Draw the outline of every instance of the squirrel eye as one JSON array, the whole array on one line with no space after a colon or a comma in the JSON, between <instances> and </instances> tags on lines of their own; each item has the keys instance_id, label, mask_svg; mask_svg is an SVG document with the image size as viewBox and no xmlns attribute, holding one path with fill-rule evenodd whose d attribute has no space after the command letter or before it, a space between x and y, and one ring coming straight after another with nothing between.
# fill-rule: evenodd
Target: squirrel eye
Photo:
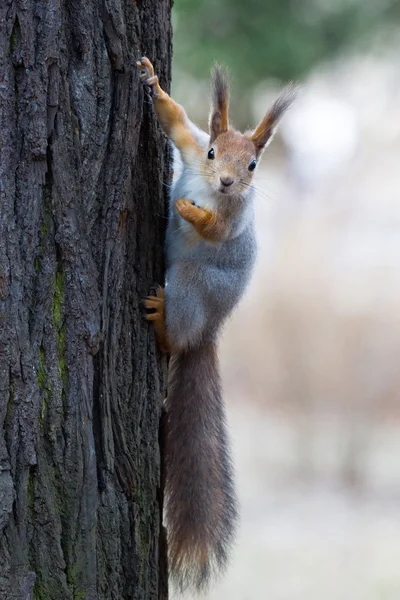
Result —
<instances>
[{"instance_id":1,"label":"squirrel eye","mask_svg":"<svg viewBox=\"0 0 400 600\"><path fill-rule=\"evenodd\" d=\"M212 148L211 148L208 153L208 159L214 159L215 157L214 149Z\"/></svg>"},{"instance_id":2,"label":"squirrel eye","mask_svg":"<svg viewBox=\"0 0 400 600\"><path fill-rule=\"evenodd\" d=\"M249 171L253 171L255 169L256 165L257 164L255 160L252 160L248 167L248 168Z\"/></svg>"}]
</instances>

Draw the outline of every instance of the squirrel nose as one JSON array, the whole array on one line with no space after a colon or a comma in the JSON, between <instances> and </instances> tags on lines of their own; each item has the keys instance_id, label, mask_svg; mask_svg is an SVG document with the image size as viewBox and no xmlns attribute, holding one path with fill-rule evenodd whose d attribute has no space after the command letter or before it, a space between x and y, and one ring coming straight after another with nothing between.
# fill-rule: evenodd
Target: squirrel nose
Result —
<instances>
[{"instance_id":1,"label":"squirrel nose","mask_svg":"<svg viewBox=\"0 0 400 600\"><path fill-rule=\"evenodd\" d=\"M224 177L220 177L220 182L221 180L222 185L228 187L233 184L234 181L233 178L232 178L228 176L222 176Z\"/></svg>"}]
</instances>

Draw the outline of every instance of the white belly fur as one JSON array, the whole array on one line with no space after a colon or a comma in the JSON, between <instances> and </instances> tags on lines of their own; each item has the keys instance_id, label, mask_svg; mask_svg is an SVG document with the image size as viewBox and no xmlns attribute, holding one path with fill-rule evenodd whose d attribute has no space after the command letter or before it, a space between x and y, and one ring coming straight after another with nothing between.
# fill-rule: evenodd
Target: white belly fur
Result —
<instances>
[{"instance_id":1,"label":"white belly fur","mask_svg":"<svg viewBox=\"0 0 400 600\"><path fill-rule=\"evenodd\" d=\"M210 192L208 184L202 181L201 177L198 175L190 173L184 171L174 185L173 185L171 197L171 210L176 216L182 226L182 230L189 232L193 231L192 225L180 217L176 210L175 204L178 199L186 199L195 203L198 207L211 210L215 208L216 204L216 200Z\"/></svg>"}]
</instances>

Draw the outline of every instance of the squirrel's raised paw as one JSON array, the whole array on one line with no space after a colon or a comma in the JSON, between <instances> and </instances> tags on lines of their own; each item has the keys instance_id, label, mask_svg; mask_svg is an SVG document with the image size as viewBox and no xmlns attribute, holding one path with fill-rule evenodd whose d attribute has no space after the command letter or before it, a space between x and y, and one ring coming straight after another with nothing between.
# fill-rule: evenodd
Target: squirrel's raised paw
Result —
<instances>
[{"instance_id":1,"label":"squirrel's raised paw","mask_svg":"<svg viewBox=\"0 0 400 600\"><path fill-rule=\"evenodd\" d=\"M158 76L154 74L154 68L150 60L146 57L142 57L136 64L140 72L140 78L143 84L149 86L152 97L158 97L161 90L158 83Z\"/></svg>"},{"instance_id":2,"label":"squirrel's raised paw","mask_svg":"<svg viewBox=\"0 0 400 600\"><path fill-rule=\"evenodd\" d=\"M180 199L176 201L176 207L177 211L182 218L190 222L204 218L207 214L205 210L201 208L196 206L194 202L186 199Z\"/></svg>"},{"instance_id":3,"label":"squirrel's raised paw","mask_svg":"<svg viewBox=\"0 0 400 600\"><path fill-rule=\"evenodd\" d=\"M178 199L175 205L178 213L183 219L193 225L194 229L200 236L209 241L218 242L223 240L226 234L227 229L225 220L220 218L217 212L204 208L199 207L189 200L185 199Z\"/></svg>"}]
</instances>

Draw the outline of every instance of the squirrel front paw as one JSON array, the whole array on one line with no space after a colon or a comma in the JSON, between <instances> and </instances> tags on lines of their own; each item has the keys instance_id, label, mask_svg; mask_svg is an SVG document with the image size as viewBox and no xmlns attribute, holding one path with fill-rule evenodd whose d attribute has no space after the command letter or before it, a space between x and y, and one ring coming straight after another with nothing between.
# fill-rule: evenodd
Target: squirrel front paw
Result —
<instances>
[{"instance_id":1,"label":"squirrel front paw","mask_svg":"<svg viewBox=\"0 0 400 600\"><path fill-rule=\"evenodd\" d=\"M177 211L182 218L187 221L193 224L193 223L201 221L207 218L208 211L196 206L194 202L186 199L179 199L176 203L176 207Z\"/></svg>"},{"instance_id":2,"label":"squirrel front paw","mask_svg":"<svg viewBox=\"0 0 400 600\"><path fill-rule=\"evenodd\" d=\"M150 60L146 57L142 57L140 61L137 61L137 66L140 71L140 78L143 84L148 86L151 94L154 98L158 98L160 95L161 89L158 82L158 76L154 74L154 68Z\"/></svg>"},{"instance_id":3,"label":"squirrel front paw","mask_svg":"<svg viewBox=\"0 0 400 600\"><path fill-rule=\"evenodd\" d=\"M202 237L208 241L213 242L219 242L226 238L226 236L229 231L226 219L222 218L217 212L198 207L189 200L183 199L179 199L176 203L176 209L178 213L183 219L192 224L195 231Z\"/></svg>"}]
</instances>

